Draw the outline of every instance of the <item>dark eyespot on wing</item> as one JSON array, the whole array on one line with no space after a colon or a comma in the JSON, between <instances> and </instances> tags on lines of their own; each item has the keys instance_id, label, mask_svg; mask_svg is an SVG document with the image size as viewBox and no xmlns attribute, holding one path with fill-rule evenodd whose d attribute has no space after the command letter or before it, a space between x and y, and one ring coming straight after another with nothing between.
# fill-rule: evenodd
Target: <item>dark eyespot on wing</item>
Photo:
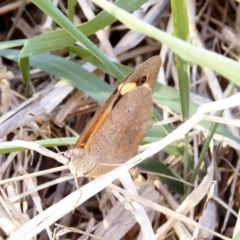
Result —
<instances>
[{"instance_id":1,"label":"dark eyespot on wing","mask_svg":"<svg viewBox=\"0 0 240 240\"><path fill-rule=\"evenodd\" d=\"M147 78L148 77L144 76L141 78L141 82L142 84L146 82Z\"/></svg>"}]
</instances>

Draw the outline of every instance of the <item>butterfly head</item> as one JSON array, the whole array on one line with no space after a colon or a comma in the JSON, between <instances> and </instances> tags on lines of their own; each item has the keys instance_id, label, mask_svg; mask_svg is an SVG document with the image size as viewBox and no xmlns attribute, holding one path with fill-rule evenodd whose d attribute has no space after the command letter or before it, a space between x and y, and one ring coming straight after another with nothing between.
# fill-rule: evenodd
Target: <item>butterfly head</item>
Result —
<instances>
[{"instance_id":1,"label":"butterfly head","mask_svg":"<svg viewBox=\"0 0 240 240\"><path fill-rule=\"evenodd\" d=\"M85 148L72 148L74 149L67 150L64 154L65 157L69 160L68 163L69 171L70 169L71 173L77 177L85 176L89 174L92 170L94 168L95 164L91 163L88 159L89 159L89 155L86 150Z\"/></svg>"}]
</instances>

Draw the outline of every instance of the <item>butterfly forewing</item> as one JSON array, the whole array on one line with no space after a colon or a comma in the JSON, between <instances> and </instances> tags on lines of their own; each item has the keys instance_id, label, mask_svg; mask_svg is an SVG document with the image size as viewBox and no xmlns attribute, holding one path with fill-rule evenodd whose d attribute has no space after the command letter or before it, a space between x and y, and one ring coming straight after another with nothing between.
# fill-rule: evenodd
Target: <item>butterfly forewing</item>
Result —
<instances>
[{"instance_id":1,"label":"butterfly forewing","mask_svg":"<svg viewBox=\"0 0 240 240\"><path fill-rule=\"evenodd\" d=\"M145 131L149 128L149 120L151 117L152 102L150 89L148 89L142 86L137 88L129 93L123 96L99 130L92 139L89 145L89 160L99 163L91 173L94 176L103 174L115 167L125 162L137 154L138 147L145 135ZM141 98L139 98L139 94L141 94Z\"/></svg>"},{"instance_id":2,"label":"butterfly forewing","mask_svg":"<svg viewBox=\"0 0 240 240\"><path fill-rule=\"evenodd\" d=\"M73 161L68 164L73 174L80 175L87 172L89 176L97 176L105 173L120 164L131 158L137 153L138 147L145 135L145 131L149 128L149 121L151 117L152 103L152 95L161 63L159 55L151 58L139 66L131 73L127 77L118 87L105 103L100 108L91 120L83 132L72 150L67 155Z\"/></svg>"}]
</instances>

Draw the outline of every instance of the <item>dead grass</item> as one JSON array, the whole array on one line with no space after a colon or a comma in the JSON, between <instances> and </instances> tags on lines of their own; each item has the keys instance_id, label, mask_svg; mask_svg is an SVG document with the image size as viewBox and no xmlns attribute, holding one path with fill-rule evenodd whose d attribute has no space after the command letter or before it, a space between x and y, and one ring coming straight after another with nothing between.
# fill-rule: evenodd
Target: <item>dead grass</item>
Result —
<instances>
[{"instance_id":1,"label":"dead grass","mask_svg":"<svg viewBox=\"0 0 240 240\"><path fill-rule=\"evenodd\" d=\"M25 97L25 87L21 73L16 63L2 59L0 73L0 114L0 131L2 155L0 169L0 236L5 239L99 239L230 239L239 231L238 211L240 203L239 198L239 152L240 146L238 141L223 134L215 134L196 180L190 184L191 174L198 161L200 152L209 131L198 124L204 119L213 122L222 122L230 133L239 139L239 95L221 102L230 86L229 82L209 69L203 69L195 65L191 66L191 101L201 106L188 121L182 124L178 115L169 107L157 101L155 105L165 118L154 127L168 124L173 131L160 141L140 147L140 151L144 151L124 165L97 179L79 179L80 191L76 189L74 178L67 169L65 158L58 153L68 149L57 140L52 144L49 140L58 136L67 144L74 143L75 139L65 137L77 136L84 128L98 106L96 102L82 91L75 89L66 81L47 74L39 69L31 69L30 98ZM188 1L191 41L194 45L208 49L235 60L239 60L240 39L239 41L240 7L236 0L226 1L196 1L196 9L192 1ZM177 89L177 72L173 53L166 47L138 33L129 30L119 23L97 33L92 39L103 52L113 59L129 66L134 67L151 56L159 53L165 64L159 75L159 82ZM19 4L4 0L0 5L0 16L2 24L0 28L0 37L2 41L17 39L30 38L42 32L52 30L54 25L51 18L43 14L29 1L25 12ZM183 175L183 156L171 154L162 148L173 144L175 151L183 142L183 135L189 132L189 154L192 160L186 180L164 174L166 178L173 179L191 187L185 196L174 190L174 186L162 182L157 176L164 176L157 170L153 173L132 167L151 156L165 164L179 175ZM169 18L171 13L168 7L159 8L161 4L156 4L145 14L145 20L171 33ZM91 7L88 2L82 1L81 5L76 4L75 24L79 24L94 17ZM99 77L115 86L115 80L86 62L72 59ZM226 109L224 118L212 117L220 109ZM43 126L27 113L32 113L44 121ZM66 50L59 50L56 54L63 57L69 56ZM58 5L63 12L68 12L61 0ZM31 15L34 24L27 18L27 13ZM234 87L234 93L238 94L238 87ZM49 150L39 145L50 146ZM34 142L38 140L47 140L42 142ZM15 18L14 25L11 18Z\"/></svg>"}]
</instances>

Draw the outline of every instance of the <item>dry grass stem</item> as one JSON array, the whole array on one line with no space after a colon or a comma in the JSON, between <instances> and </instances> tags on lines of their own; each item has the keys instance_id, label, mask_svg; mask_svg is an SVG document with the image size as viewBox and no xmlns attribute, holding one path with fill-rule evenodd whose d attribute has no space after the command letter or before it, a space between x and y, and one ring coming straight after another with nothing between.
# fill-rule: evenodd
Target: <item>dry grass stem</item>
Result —
<instances>
[{"instance_id":1,"label":"dry grass stem","mask_svg":"<svg viewBox=\"0 0 240 240\"><path fill-rule=\"evenodd\" d=\"M239 60L240 48L239 28L240 20L240 1L186 1L186 16L181 16L181 28L176 18L184 9L175 11L174 1L147 1L140 6L141 1L129 0L118 0L119 7L132 8L131 15L124 14L119 18L117 9L112 13L120 20L115 21L102 11L103 6L112 8L109 1L104 5L106 1L54 1L52 6L50 1L26 0L14 3L4 0L0 4L0 154L0 239L20 240L31 239L127 239L162 240L189 239L206 240L221 239L228 240L239 234L240 182L240 143L239 139L240 115L239 71L233 68ZM117 85L127 73L154 55L159 55L162 60L153 97L153 115L151 126L138 150L138 154L123 164L102 162L100 167L115 166L114 170L94 179L73 176L69 170L70 163L63 153L73 145L96 111ZM132 90L126 89L107 111L111 112L121 99ZM186 34L190 44L177 40L171 35ZM130 121L126 123L129 133L134 122L139 116L137 111ZM68 17L77 27L74 32L64 17ZM95 124L86 138L84 144L94 135ZM189 117L182 114L189 104ZM139 102L144 106L144 98L139 96ZM101 120L105 121L110 116L108 112ZM230 60L224 67L222 59ZM100 60L97 49L103 54ZM77 28L88 38L83 38ZM98 142L105 144L104 138ZM131 16L137 17L134 23ZM215 131L214 124L219 124ZM124 114L118 117L124 119ZM214 129L214 134L208 141ZM182 57L180 60L175 53ZM96 50L89 41L95 45Z\"/></svg>"}]
</instances>

